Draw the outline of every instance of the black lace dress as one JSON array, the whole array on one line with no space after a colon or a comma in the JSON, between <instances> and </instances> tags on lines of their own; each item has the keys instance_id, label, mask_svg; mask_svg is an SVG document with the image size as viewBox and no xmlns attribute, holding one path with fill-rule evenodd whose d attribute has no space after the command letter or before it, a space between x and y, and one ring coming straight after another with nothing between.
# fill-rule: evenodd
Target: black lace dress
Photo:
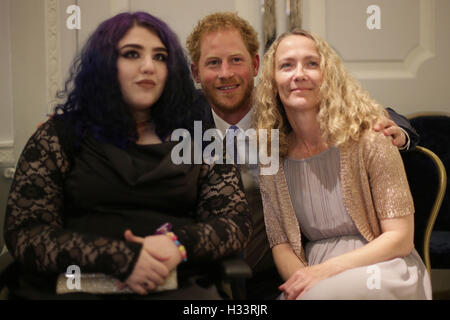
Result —
<instances>
[{"instance_id":1,"label":"black lace dress","mask_svg":"<svg viewBox=\"0 0 450 320\"><path fill-rule=\"evenodd\" d=\"M239 173L234 165L174 165L171 160L171 151L176 142L134 147L125 151L108 144L102 144L92 139L86 139L76 153L70 137L60 121L49 120L37 130L27 143L19 160L8 200L5 221L5 242L20 268L18 286L25 281L40 292L54 293L56 276L65 272L69 265L79 265L81 272L92 273L99 272L124 280L131 274L142 245L124 241L123 234L126 229L131 229L138 236L152 235L162 223L171 222L180 242L187 248L188 262L180 265L178 274L181 279L205 269L207 263L222 257L238 253L247 245L252 229L248 208Z\"/></svg>"}]
</instances>

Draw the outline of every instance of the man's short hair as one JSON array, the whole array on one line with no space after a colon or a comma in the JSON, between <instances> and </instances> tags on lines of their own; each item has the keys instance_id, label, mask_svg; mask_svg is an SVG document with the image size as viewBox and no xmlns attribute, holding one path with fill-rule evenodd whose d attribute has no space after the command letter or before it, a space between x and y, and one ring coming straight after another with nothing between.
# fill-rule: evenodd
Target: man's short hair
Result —
<instances>
[{"instance_id":1,"label":"man's short hair","mask_svg":"<svg viewBox=\"0 0 450 320\"><path fill-rule=\"evenodd\" d=\"M186 43L189 54L193 63L198 64L201 54L201 50L200 50L202 35L220 30L237 30L241 35L245 45L248 51L252 57L258 53L259 45L257 33L253 27L245 20L237 15L236 13L228 12L217 12L209 15L200 20L197 25L187 39Z\"/></svg>"}]
</instances>

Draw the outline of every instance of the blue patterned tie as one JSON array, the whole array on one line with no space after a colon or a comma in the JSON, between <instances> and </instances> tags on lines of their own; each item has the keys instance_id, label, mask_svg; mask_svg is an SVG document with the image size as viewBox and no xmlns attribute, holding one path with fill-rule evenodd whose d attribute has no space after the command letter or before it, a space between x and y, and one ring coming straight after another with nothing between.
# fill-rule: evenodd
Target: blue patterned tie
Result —
<instances>
[{"instance_id":1,"label":"blue patterned tie","mask_svg":"<svg viewBox=\"0 0 450 320\"><path fill-rule=\"evenodd\" d=\"M233 143L234 157L234 164L237 165L238 169L240 169L240 167L237 161L238 159L237 139L237 137L236 136L235 136L232 142ZM241 129L235 125L231 125L228 130L229 130L230 134L232 133L236 134ZM228 144L227 147L228 149Z\"/></svg>"}]
</instances>

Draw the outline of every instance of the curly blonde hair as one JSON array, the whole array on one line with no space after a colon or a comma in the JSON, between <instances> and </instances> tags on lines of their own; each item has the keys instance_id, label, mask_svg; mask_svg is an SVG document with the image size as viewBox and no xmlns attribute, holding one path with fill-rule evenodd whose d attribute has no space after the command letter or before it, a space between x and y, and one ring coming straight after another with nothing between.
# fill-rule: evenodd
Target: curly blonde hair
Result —
<instances>
[{"instance_id":1,"label":"curly blonde hair","mask_svg":"<svg viewBox=\"0 0 450 320\"><path fill-rule=\"evenodd\" d=\"M200 20L197 25L188 37L186 43L187 48L192 61L194 64L198 64L201 54L201 40L203 35L212 32L220 30L237 30L241 35L247 49L252 57L258 53L259 45L257 33L253 27L245 20L240 17L235 13L229 12L218 12L209 15Z\"/></svg>"},{"instance_id":2,"label":"curly blonde hair","mask_svg":"<svg viewBox=\"0 0 450 320\"><path fill-rule=\"evenodd\" d=\"M320 69L322 73L322 81L319 92L321 101L317 118L322 134L323 141L328 145L340 146L350 140L358 140L364 130L369 129L380 116L387 115L386 111L376 102L370 96L351 75L347 72L338 56L330 46L318 35L302 29L294 29L293 31L284 33L277 38L264 56L262 76L256 90L256 100L253 122L255 128L279 130L279 149L281 158L286 156L288 148L288 136L292 129L287 119L285 111L278 94L274 78L275 72L275 55L278 47L282 40L291 35L297 35L306 37L314 41L320 58Z\"/></svg>"}]
</instances>

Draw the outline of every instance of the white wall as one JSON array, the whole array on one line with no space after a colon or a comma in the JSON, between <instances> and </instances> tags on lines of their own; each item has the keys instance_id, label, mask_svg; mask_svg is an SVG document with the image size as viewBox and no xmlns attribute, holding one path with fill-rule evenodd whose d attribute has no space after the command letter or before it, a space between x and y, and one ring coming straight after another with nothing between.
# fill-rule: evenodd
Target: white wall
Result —
<instances>
[{"instance_id":1,"label":"white wall","mask_svg":"<svg viewBox=\"0 0 450 320\"><path fill-rule=\"evenodd\" d=\"M2 44L0 47L0 126L0 163L9 163L14 161L13 151L14 130L13 123L13 108L12 89L11 48L10 23L10 7L8 1L0 1L0 43Z\"/></svg>"},{"instance_id":2,"label":"white wall","mask_svg":"<svg viewBox=\"0 0 450 320\"><path fill-rule=\"evenodd\" d=\"M14 135L15 158L16 160L23 146L32 132L36 130L38 124L46 118L47 109L46 102L46 80L45 20L44 1L12 0L8 0L10 8L10 33L11 67L12 73L11 82L11 87L14 115L13 119Z\"/></svg>"}]
</instances>

